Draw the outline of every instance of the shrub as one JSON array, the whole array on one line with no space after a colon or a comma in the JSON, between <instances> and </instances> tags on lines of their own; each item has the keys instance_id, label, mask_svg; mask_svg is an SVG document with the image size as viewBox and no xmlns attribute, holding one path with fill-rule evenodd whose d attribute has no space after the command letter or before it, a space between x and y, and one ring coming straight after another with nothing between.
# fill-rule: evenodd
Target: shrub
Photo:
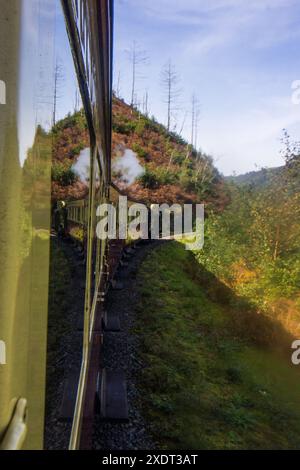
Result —
<instances>
[{"instance_id":1,"label":"shrub","mask_svg":"<svg viewBox=\"0 0 300 470\"><path fill-rule=\"evenodd\" d=\"M180 154L173 156L173 163L176 164L180 165L180 167L183 163L185 159L185 156L181 154Z\"/></svg>"},{"instance_id":2,"label":"shrub","mask_svg":"<svg viewBox=\"0 0 300 470\"><path fill-rule=\"evenodd\" d=\"M187 143L187 141L180 135L174 131L169 131L169 134L171 141L182 145L186 145Z\"/></svg>"},{"instance_id":3,"label":"shrub","mask_svg":"<svg viewBox=\"0 0 300 470\"><path fill-rule=\"evenodd\" d=\"M114 131L121 134L129 135L133 132L135 131L136 123L133 121L125 120L121 120L117 122L115 121L112 126L113 131Z\"/></svg>"},{"instance_id":4,"label":"shrub","mask_svg":"<svg viewBox=\"0 0 300 470\"><path fill-rule=\"evenodd\" d=\"M161 185L174 184L177 182L178 178L176 173L164 167L160 167L157 171L157 178L159 182Z\"/></svg>"},{"instance_id":5,"label":"shrub","mask_svg":"<svg viewBox=\"0 0 300 470\"><path fill-rule=\"evenodd\" d=\"M135 126L135 132L139 137L143 137L142 136L146 127L146 123L145 120L141 119L139 120L138 120Z\"/></svg>"},{"instance_id":6,"label":"shrub","mask_svg":"<svg viewBox=\"0 0 300 470\"><path fill-rule=\"evenodd\" d=\"M84 112L85 111L81 110L72 115L68 114L65 118L59 121L55 124L52 129L53 133L57 133L63 129L72 128L76 126L80 128L82 130L87 129L87 124Z\"/></svg>"},{"instance_id":7,"label":"shrub","mask_svg":"<svg viewBox=\"0 0 300 470\"><path fill-rule=\"evenodd\" d=\"M146 188L153 189L163 185L171 185L176 183L178 179L176 173L164 167L161 167L156 170L151 170L147 167L145 172L139 179L140 184Z\"/></svg>"},{"instance_id":8,"label":"shrub","mask_svg":"<svg viewBox=\"0 0 300 470\"><path fill-rule=\"evenodd\" d=\"M62 164L54 163L51 170L51 176L52 180L58 182L60 185L65 186L71 185L75 183L76 182L78 177L72 168L63 166Z\"/></svg>"},{"instance_id":9,"label":"shrub","mask_svg":"<svg viewBox=\"0 0 300 470\"><path fill-rule=\"evenodd\" d=\"M185 170L180 173L179 178L180 183L184 190L188 191L194 191L195 187L195 185L192 179L192 174L190 170L185 169Z\"/></svg>"},{"instance_id":10,"label":"shrub","mask_svg":"<svg viewBox=\"0 0 300 470\"><path fill-rule=\"evenodd\" d=\"M143 159L147 160L149 159L149 155L148 154L139 144L133 142L132 149L140 158L145 158Z\"/></svg>"},{"instance_id":11,"label":"shrub","mask_svg":"<svg viewBox=\"0 0 300 470\"><path fill-rule=\"evenodd\" d=\"M85 146L84 145L81 141L80 143L79 143L70 150L70 154L73 156L76 156L80 154L81 150L83 150Z\"/></svg>"},{"instance_id":12,"label":"shrub","mask_svg":"<svg viewBox=\"0 0 300 470\"><path fill-rule=\"evenodd\" d=\"M147 168L146 169L145 171L138 179L139 182L144 188L153 189L157 188L159 185L159 181L156 174L151 170Z\"/></svg>"}]
</instances>

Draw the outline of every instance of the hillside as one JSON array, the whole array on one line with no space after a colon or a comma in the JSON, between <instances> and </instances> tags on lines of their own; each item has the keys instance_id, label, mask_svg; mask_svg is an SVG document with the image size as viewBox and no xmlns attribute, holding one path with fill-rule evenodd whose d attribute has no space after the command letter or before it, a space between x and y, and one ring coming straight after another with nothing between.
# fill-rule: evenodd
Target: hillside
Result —
<instances>
[{"instance_id":1,"label":"hillside","mask_svg":"<svg viewBox=\"0 0 300 470\"><path fill-rule=\"evenodd\" d=\"M195 150L177 134L167 131L165 127L154 119L141 114L119 99L113 98L112 167L112 177L114 182L131 197L146 202L168 203L205 202L207 206L220 211L228 202L228 197L224 181L213 164L212 158ZM89 146L88 133L83 111L79 111L58 122L53 128L54 145L52 171L52 200L79 198L85 197L87 193L87 185L80 179L76 169L83 150Z\"/></svg>"}]
</instances>

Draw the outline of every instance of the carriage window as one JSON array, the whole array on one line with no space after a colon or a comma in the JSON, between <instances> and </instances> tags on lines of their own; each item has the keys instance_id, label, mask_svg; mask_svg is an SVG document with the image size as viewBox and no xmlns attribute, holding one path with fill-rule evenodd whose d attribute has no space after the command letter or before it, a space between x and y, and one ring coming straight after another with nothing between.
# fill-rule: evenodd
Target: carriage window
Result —
<instances>
[{"instance_id":1,"label":"carriage window","mask_svg":"<svg viewBox=\"0 0 300 470\"><path fill-rule=\"evenodd\" d=\"M71 385L76 389L79 377L82 355L82 344L86 275L86 226L80 223L83 219L82 208L88 206L90 187L90 148L89 131L82 101L63 14L60 4L57 0L55 26L55 54L53 74L52 105L52 123L49 131L53 140L51 182L51 192L52 210L51 219L52 231L50 255L50 276L48 322L47 371L45 433L45 449L54 449L58 442L60 448L68 448L72 422L72 417L65 416L68 412L64 402L64 390ZM54 442L53 429L57 421L61 426L55 427L57 435Z\"/></svg>"}]
</instances>

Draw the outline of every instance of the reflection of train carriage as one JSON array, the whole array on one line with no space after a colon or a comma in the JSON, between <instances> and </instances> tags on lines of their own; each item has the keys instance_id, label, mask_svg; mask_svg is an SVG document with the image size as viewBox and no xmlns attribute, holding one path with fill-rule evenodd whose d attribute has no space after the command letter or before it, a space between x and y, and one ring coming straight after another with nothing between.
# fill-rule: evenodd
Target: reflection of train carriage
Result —
<instances>
[{"instance_id":1,"label":"reflection of train carriage","mask_svg":"<svg viewBox=\"0 0 300 470\"><path fill-rule=\"evenodd\" d=\"M0 447L7 449L36 449L43 448L48 287L50 216L51 211L50 178L52 145L51 132L52 111L48 96L53 96L54 56L55 40L59 49L63 33L57 25L63 24L64 19L89 130L91 147L88 197L83 200L67 201L62 224L67 218L68 230L73 237L86 242L86 277L82 360L69 447L75 449L86 445L87 429L91 428L98 371L97 360L101 343L101 303L109 265L107 243L95 237L96 207L110 197L111 111L112 83L112 2L108 0L66 0L51 2L41 0L37 9L35 0L0 0L1 13L0 24L1 51L0 56L1 80L7 84L7 105L0 105L0 187L1 199L0 256L1 262L0 295L1 304L0 323L0 342L5 346L6 364L0 364ZM38 138L38 132L44 136L42 146ZM66 106L63 98L61 105ZM62 44L60 52L64 53Z\"/></svg>"}]
</instances>

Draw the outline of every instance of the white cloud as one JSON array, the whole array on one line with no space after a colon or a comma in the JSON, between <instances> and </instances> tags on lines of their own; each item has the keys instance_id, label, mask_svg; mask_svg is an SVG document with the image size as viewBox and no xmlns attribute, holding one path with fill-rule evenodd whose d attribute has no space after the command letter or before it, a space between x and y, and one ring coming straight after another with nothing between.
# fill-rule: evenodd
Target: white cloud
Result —
<instances>
[{"instance_id":1,"label":"white cloud","mask_svg":"<svg viewBox=\"0 0 300 470\"><path fill-rule=\"evenodd\" d=\"M203 150L218 158L217 166L226 174L235 170L242 172L254 169L254 164L271 166L281 164L279 153L282 127L300 130L300 106L292 106L290 85L294 79L300 78L296 71L300 64L300 59L285 52L299 40L300 32L295 25L300 15L299 0L206 0L127 0L121 3L125 15L121 20L122 36L117 46L127 44L134 38L141 42L142 46L149 50L152 63L147 71L149 79L140 86L139 94L148 87L151 109L159 119L165 119L165 108L161 101L161 91L159 87L159 67L171 56L183 80L182 84L185 92L182 98L186 109L190 112L190 95L196 89L202 107L198 141ZM127 65L122 57L122 63L126 67L122 79L122 86L126 96L130 82ZM185 135L190 139L190 114L188 114ZM181 124L184 113L182 109L182 117L177 118ZM127 13L132 10L132 16L130 20ZM124 27L124 17L128 23ZM133 28L136 21L137 29ZM120 47L117 51L121 56Z\"/></svg>"},{"instance_id":2,"label":"white cloud","mask_svg":"<svg viewBox=\"0 0 300 470\"><path fill-rule=\"evenodd\" d=\"M260 15L262 11L272 12L281 9L289 10L293 5L297 5L297 0L252 0L248 2L244 0L215 0L211 1L203 0L170 0L152 0L150 3L149 0L123 0L119 0L119 4L126 5L126 8L132 8L141 10L144 15L155 17L156 21L165 21L169 23L186 24L202 24L216 17L230 17L243 14Z\"/></svg>"},{"instance_id":3,"label":"white cloud","mask_svg":"<svg viewBox=\"0 0 300 470\"><path fill-rule=\"evenodd\" d=\"M203 150L213 154L217 160L218 166L226 175L235 171L239 173L250 171L255 169L255 163L259 166L276 166L283 163L279 153L281 146L280 140L282 136L282 128L296 127L300 130L300 106L296 106L291 103L288 97L275 97L270 99L263 103L261 108L254 108L242 111L237 115L228 116L228 119L216 119L213 124L204 120L202 131L202 144Z\"/></svg>"},{"instance_id":4,"label":"white cloud","mask_svg":"<svg viewBox=\"0 0 300 470\"><path fill-rule=\"evenodd\" d=\"M126 8L139 9L145 18L149 17L154 26L163 21L167 25L175 24L184 27L191 26L191 32L186 32L186 52L195 53L206 53L217 47L223 47L237 40L240 35L249 34L251 38L252 47L268 47L274 44L286 41L294 37L299 37L300 32L295 28L293 10L300 4L295 0L253 0L249 2L242 0L216 0L208 2L207 0L171 0L154 0L150 2L146 0L126 0ZM198 32L194 31L198 25Z\"/></svg>"},{"instance_id":5,"label":"white cloud","mask_svg":"<svg viewBox=\"0 0 300 470\"><path fill-rule=\"evenodd\" d=\"M299 29L295 27L295 20L292 7L294 0L261 1L245 2L225 0L217 3L214 9L206 10L206 21L202 21L202 25L197 32L186 36L186 52L191 55L196 53L205 54L217 48L223 48L233 45L242 44L245 37L248 47L255 48L266 48L298 38L300 35ZM195 22L195 18L190 20Z\"/></svg>"}]
</instances>

